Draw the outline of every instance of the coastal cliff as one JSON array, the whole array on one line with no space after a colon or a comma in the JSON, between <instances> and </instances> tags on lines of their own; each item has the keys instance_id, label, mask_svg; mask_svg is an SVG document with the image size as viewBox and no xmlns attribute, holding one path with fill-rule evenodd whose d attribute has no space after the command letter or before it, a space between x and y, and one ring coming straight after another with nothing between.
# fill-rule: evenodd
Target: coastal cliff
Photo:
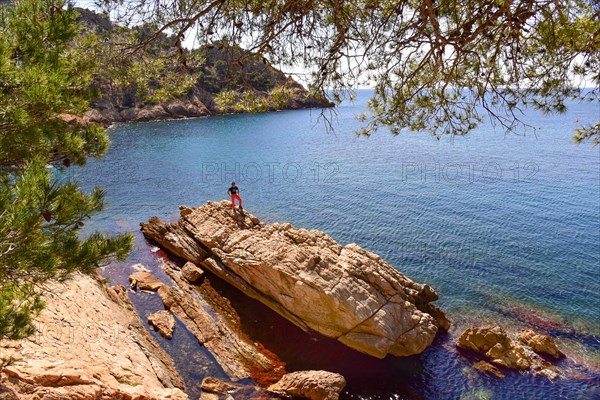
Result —
<instances>
[{"instance_id":1,"label":"coastal cliff","mask_svg":"<svg viewBox=\"0 0 600 400\"><path fill-rule=\"evenodd\" d=\"M85 120L107 125L116 122L144 121L185 118L234 113L258 112L294 109L334 107L332 103L322 96L308 91L299 83L271 65L266 59L256 54L248 54L240 46L220 40L192 50L183 49L177 45L177 38L161 33L138 54L122 62L111 60L106 61L125 64L135 62L136 58L145 57L146 68L152 68L146 64L158 64L169 62L171 66L157 75L170 75L175 80L191 82L183 93L170 93L181 89L176 85L172 88L166 86L154 75L144 78L144 72L136 70L129 78L106 75L97 76L94 85L99 90L99 97L91 103L92 109L86 113ZM78 8L80 16L79 22L85 27L84 31L106 39L108 45L127 34L134 35L141 44L153 35L151 29L144 26L125 28L114 24L107 17L86 9ZM167 92L159 100L147 94L153 92ZM121 74L126 75L133 73L125 68ZM140 82L148 79L145 85Z\"/></svg>"},{"instance_id":2,"label":"coastal cliff","mask_svg":"<svg viewBox=\"0 0 600 400\"><path fill-rule=\"evenodd\" d=\"M431 344L439 328L448 329L450 322L441 310L431 303L439 297L429 285L414 282L379 257L355 244L342 246L322 232L296 228L288 224L266 224L246 211L232 211L228 201L210 202L198 208L180 207L180 218L176 223L166 224L156 217L141 225L143 234L177 256L194 263L210 271L251 297L263 303L302 329L333 338L358 351L380 358L387 355L406 356L420 353Z\"/></svg>"}]
</instances>

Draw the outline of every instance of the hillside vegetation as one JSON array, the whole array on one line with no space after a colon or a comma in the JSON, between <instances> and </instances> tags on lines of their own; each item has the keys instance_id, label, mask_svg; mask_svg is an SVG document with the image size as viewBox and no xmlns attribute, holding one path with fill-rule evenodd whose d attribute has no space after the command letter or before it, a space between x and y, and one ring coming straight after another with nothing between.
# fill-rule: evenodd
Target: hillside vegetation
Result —
<instances>
[{"instance_id":1,"label":"hillside vegetation","mask_svg":"<svg viewBox=\"0 0 600 400\"><path fill-rule=\"evenodd\" d=\"M182 49L177 37L161 33L151 44L135 46L156 34L152 26L141 26L130 29L115 25L106 17L85 9L77 9L81 16L79 21L85 28L85 34L104 46L97 46L99 62L111 63L110 74L101 74L94 79L101 96L92 103L93 109L85 115L90 121L105 123L195 117L228 113L256 112L334 106L328 100L312 94L296 81L270 65L261 55L247 55L239 46L220 40L193 50Z\"/></svg>"}]
</instances>

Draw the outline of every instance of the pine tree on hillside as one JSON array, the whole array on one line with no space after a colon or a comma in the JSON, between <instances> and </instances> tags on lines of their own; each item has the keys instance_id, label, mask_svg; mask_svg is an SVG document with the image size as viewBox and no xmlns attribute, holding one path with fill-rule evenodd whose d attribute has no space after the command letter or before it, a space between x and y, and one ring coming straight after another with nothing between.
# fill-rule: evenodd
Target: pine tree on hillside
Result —
<instances>
[{"instance_id":1,"label":"pine tree on hillside","mask_svg":"<svg viewBox=\"0 0 600 400\"><path fill-rule=\"evenodd\" d=\"M19 339L34 333L31 318L44 307L39 296L44 283L52 279L65 279L75 271L90 273L102 262L112 257L124 259L131 249L133 241L130 234L112 238L97 232L84 239L79 239L79 231L89 217L102 209L104 192L98 188L89 193L82 192L76 183L59 181L48 165L60 169L84 164L88 156L99 157L106 152L109 142L107 134L102 127L71 122L67 115L79 115L86 109L93 94L90 84L95 64L74 44L79 30L72 4L63 0L17 0L12 3L0 5L0 339Z\"/></svg>"}]
</instances>

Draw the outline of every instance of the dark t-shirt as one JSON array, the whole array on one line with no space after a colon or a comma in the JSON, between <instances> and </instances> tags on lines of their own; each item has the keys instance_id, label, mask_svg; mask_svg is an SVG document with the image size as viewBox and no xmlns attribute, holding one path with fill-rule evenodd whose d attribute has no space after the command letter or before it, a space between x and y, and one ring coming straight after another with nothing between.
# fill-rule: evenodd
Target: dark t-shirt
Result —
<instances>
[{"instance_id":1,"label":"dark t-shirt","mask_svg":"<svg viewBox=\"0 0 600 400\"><path fill-rule=\"evenodd\" d=\"M228 189L228 193L230 193L232 195L238 194L239 190L237 186L233 186Z\"/></svg>"}]
</instances>

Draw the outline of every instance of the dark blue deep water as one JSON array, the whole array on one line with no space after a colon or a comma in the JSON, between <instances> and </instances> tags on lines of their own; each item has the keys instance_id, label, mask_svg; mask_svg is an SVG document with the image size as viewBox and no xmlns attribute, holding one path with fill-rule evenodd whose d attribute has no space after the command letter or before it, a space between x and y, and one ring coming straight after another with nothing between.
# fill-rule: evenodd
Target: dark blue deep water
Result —
<instances>
[{"instance_id":1,"label":"dark blue deep water","mask_svg":"<svg viewBox=\"0 0 600 400\"><path fill-rule=\"evenodd\" d=\"M455 322L449 336L440 338L425 354L405 360L357 361L358 366L326 356L289 357L288 367L339 369L349 380L345 398L506 399L558 398L581 399L600 398L600 147L572 144L571 135L576 125L600 119L599 103L573 104L565 115L547 116L528 111L523 118L537 129L522 136L507 134L486 124L465 138L436 140L424 133L408 133L394 138L384 130L369 138L358 138L353 134L360 124L353 118L363 110L369 91L359 91L357 101L340 105L332 119L334 133L328 132L317 110L308 110L123 125L110 128L112 147L105 158L90 161L85 168L69 171L88 189L98 184L108 190L106 211L95 217L88 228L113 232L138 232L138 224L154 215L168 220L177 218L179 205L197 206L209 200L223 199L232 180L240 187L245 208L267 222L289 222L299 227L322 230L343 244L354 242L380 255L412 279L430 284L441 294L438 303ZM553 335L568 356L561 364L564 378L554 381L526 374L511 373L503 380L480 375L469 368L470 363L455 351L452 341L469 323L496 322L515 329L529 326ZM129 263L153 260L147 243L140 237ZM181 338L190 355L190 338Z\"/></svg>"}]
</instances>

